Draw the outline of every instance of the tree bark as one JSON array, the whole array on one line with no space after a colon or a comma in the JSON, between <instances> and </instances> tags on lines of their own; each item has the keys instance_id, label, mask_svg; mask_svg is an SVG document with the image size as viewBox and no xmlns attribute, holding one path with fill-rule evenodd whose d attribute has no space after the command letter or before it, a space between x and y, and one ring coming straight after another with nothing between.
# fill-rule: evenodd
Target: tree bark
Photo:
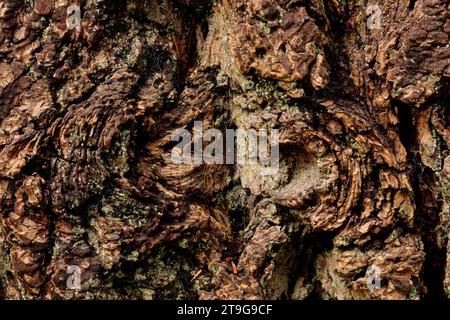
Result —
<instances>
[{"instance_id":1,"label":"tree bark","mask_svg":"<svg viewBox=\"0 0 450 320\"><path fill-rule=\"evenodd\" d=\"M347 0L130 0L126 1L84 0L0 0L0 186L2 194L0 224L0 297L6 299L435 299L450 298L450 245L448 241L450 221L450 3L445 0ZM171 161L172 131L182 128L193 131L194 121L202 121L203 129L278 129L280 133L280 169L274 176L260 175L260 164L230 165L177 165ZM69 29L66 24L67 8L74 4L81 8L81 28ZM80 270L80 289L68 286L73 265ZM379 271L380 287L370 287L373 268ZM378 7L380 22L374 29L368 23L375 22Z\"/></svg>"}]
</instances>

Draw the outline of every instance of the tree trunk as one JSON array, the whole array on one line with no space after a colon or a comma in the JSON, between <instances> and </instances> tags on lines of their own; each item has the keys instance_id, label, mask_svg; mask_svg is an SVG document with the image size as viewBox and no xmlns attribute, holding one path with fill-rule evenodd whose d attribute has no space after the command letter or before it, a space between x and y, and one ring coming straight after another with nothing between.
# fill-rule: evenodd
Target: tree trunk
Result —
<instances>
[{"instance_id":1,"label":"tree trunk","mask_svg":"<svg viewBox=\"0 0 450 320\"><path fill-rule=\"evenodd\" d=\"M388 0L382 1L344 0L114 0L0 0L0 185L2 197L0 223L0 298L19 299L141 299L447 299L450 295L449 229L450 223L450 46L450 3L445 0ZM184 128L200 136L193 128L195 121L202 121L203 129L279 129L280 165L276 175L261 175L261 164L175 164L171 159L173 130ZM70 4L82 8L79 29L66 24Z\"/></svg>"}]
</instances>

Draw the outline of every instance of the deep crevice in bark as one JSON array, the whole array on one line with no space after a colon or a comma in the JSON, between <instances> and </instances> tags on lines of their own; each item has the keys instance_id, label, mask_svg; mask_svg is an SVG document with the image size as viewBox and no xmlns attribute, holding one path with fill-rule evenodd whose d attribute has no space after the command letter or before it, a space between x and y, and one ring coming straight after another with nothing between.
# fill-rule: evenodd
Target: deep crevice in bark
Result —
<instances>
[{"instance_id":1,"label":"deep crevice in bark","mask_svg":"<svg viewBox=\"0 0 450 320\"><path fill-rule=\"evenodd\" d=\"M420 158L419 151L417 148L417 139L416 128L410 106L397 102L400 123L399 127L401 135L401 140L408 152L409 168L409 175L412 182L416 201L416 205L417 215L415 221L424 244L425 258L423 269L423 279L427 291L423 293L426 300L445 300L446 296L443 284L444 284L446 259L446 246L439 248L437 241L436 230L440 225L439 210L442 206L433 189L435 184L434 174L430 168L424 166Z\"/></svg>"}]
</instances>

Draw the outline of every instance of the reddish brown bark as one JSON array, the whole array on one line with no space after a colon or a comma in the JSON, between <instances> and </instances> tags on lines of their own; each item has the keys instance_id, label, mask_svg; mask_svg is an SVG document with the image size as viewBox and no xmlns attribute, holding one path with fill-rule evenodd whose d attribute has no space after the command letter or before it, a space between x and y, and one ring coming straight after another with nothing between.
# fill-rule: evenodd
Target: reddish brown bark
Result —
<instances>
[{"instance_id":1,"label":"reddish brown bark","mask_svg":"<svg viewBox=\"0 0 450 320\"><path fill-rule=\"evenodd\" d=\"M450 293L449 248L450 150L449 76L450 72L450 6L447 0L386 0L382 2L323 0L222 0L48 1L0 0L0 184L2 195L0 223L0 297L20 299L86 298L169 299L306 299L445 299ZM191 129L194 121L203 121L203 128L280 129L280 170L275 176L262 176L257 165L177 165L171 162L171 133L178 128ZM78 4L82 11L81 29L66 29L67 6ZM81 268L81 290L71 290L66 286L69 265ZM366 9L371 5L380 6L381 29L368 29ZM377 266L381 272L381 288L372 291L367 285L369 266Z\"/></svg>"}]
</instances>

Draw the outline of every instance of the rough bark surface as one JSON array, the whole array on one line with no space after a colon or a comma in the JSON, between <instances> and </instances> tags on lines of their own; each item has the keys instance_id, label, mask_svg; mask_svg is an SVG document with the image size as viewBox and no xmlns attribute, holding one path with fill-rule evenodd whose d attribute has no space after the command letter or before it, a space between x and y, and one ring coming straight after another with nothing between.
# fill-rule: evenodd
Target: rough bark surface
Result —
<instances>
[{"instance_id":1,"label":"rough bark surface","mask_svg":"<svg viewBox=\"0 0 450 320\"><path fill-rule=\"evenodd\" d=\"M127 0L0 0L0 271L0 297L6 299L364 299L445 299L450 297L450 85L450 3L446 0L347 0ZM178 128L192 129L194 120L203 120L203 128L280 129L280 171L274 176L260 176L258 165L177 165L171 162L171 133ZM81 29L66 28L67 6L79 4L82 14ZM376 4L381 8L381 29L368 29L366 7ZM81 267L81 290L67 289L68 266ZM381 288L369 290L367 269L374 265L381 269Z\"/></svg>"}]
</instances>

